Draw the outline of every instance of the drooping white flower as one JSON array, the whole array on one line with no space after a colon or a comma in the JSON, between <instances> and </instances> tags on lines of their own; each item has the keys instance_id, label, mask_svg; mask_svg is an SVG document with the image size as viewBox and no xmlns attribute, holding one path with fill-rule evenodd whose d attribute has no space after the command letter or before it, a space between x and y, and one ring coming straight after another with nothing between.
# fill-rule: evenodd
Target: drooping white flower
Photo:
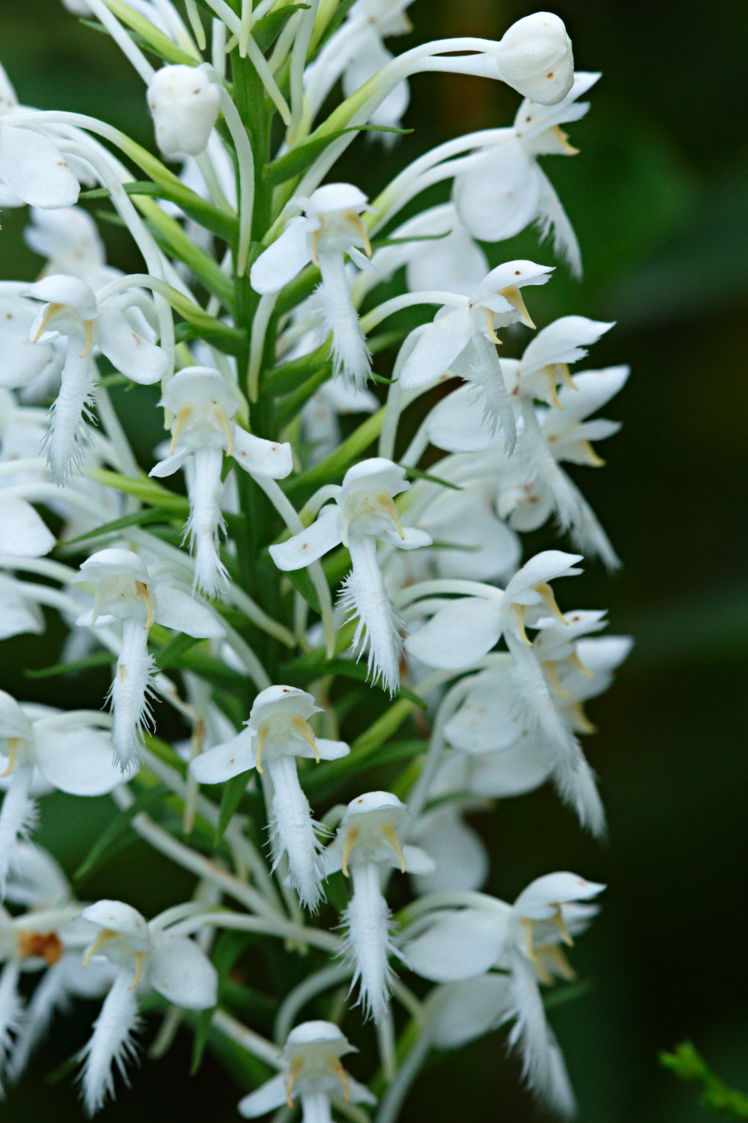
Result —
<instances>
[{"instance_id":1,"label":"drooping white flower","mask_svg":"<svg viewBox=\"0 0 748 1123\"><path fill-rule=\"evenodd\" d=\"M238 1111L244 1118L255 1118L266 1114L285 1104L291 1106L297 1096L301 1105L302 1123L332 1123L331 1105L335 1102L375 1104L375 1097L346 1071L340 1059L345 1054L356 1051L335 1024L321 1020L305 1022L295 1027L288 1035L281 1056L281 1072L239 1102Z\"/></svg>"},{"instance_id":2,"label":"drooping white flower","mask_svg":"<svg viewBox=\"0 0 748 1123\"><path fill-rule=\"evenodd\" d=\"M600 78L599 74L577 73L570 91L561 101L551 105L542 105L526 99L520 106L511 129L496 130L495 142L462 161L454 181L454 201L463 224L472 235L482 241L497 242L515 236L533 221L539 223L542 237L553 231L555 250L563 254L575 275L581 272L580 251L574 231L550 182L537 163L537 157L544 155L575 155L577 151L569 143L560 126L578 120L586 114L590 104L577 101Z\"/></svg>"},{"instance_id":3,"label":"drooping white flower","mask_svg":"<svg viewBox=\"0 0 748 1123\"><path fill-rule=\"evenodd\" d=\"M402 365L399 380L404 389L415 389L427 385L450 369L480 387L483 396L487 427L494 429L501 422L507 450L512 451L516 437L515 421L495 345L498 341L495 328L519 322L534 327L520 291L524 286L546 284L552 269L529 261L518 260L505 263L490 272L470 295L461 299L456 295L431 324L419 329L417 339Z\"/></svg>"},{"instance_id":4,"label":"drooping white flower","mask_svg":"<svg viewBox=\"0 0 748 1123\"><path fill-rule=\"evenodd\" d=\"M195 584L210 596L226 584L227 575L218 553L218 542L224 526L220 503L224 452L253 477L283 478L291 472L293 465L291 445L272 442L251 435L231 420L239 404L226 382L215 369L196 366L181 369L169 382L159 404L174 415L170 453L151 470L150 476L165 477L182 468L187 472L190 501L190 515L185 532L191 543L195 556Z\"/></svg>"},{"instance_id":5,"label":"drooping white flower","mask_svg":"<svg viewBox=\"0 0 748 1123\"><path fill-rule=\"evenodd\" d=\"M84 1104L89 1115L96 1113L114 1092L114 1066L122 1072L136 1050L132 1038L138 1024L137 993L152 989L174 1004L187 1009L200 1010L215 1006L217 999L217 972L205 954L194 941L169 931L166 920L157 917L149 922L134 908L119 901L101 900L83 910L82 917L99 930L85 955L84 966L97 954L106 957L116 968L115 978L94 1024L93 1033L84 1050L82 1084Z\"/></svg>"},{"instance_id":6,"label":"drooping white flower","mask_svg":"<svg viewBox=\"0 0 748 1123\"><path fill-rule=\"evenodd\" d=\"M121 645L110 692L113 715L112 741L115 759L124 773L138 760L143 725L148 721L148 691L154 662L148 651L148 632L153 623L199 638L219 638L224 631L211 611L167 576L151 575L144 560L130 550L111 548L96 552L82 564L76 581L93 599L93 608L78 619L78 623L89 627L104 626L116 621L121 623Z\"/></svg>"},{"instance_id":7,"label":"drooping white flower","mask_svg":"<svg viewBox=\"0 0 748 1123\"><path fill-rule=\"evenodd\" d=\"M565 97L571 88L574 76L572 46L563 21L553 13L541 11L517 20L504 34L497 46L496 54L500 77L525 97L534 99L544 105L555 104Z\"/></svg>"},{"instance_id":8,"label":"drooping white flower","mask_svg":"<svg viewBox=\"0 0 748 1123\"><path fill-rule=\"evenodd\" d=\"M149 385L161 380L170 370L170 360L166 352L153 342L153 334L133 293L122 294L100 304L91 286L78 278L62 275L50 275L28 287L27 295L46 304L35 324L34 343L57 335L65 339L65 357L59 394L54 404L47 450L51 472L59 482L64 481L81 455L81 424L88 410L96 374L94 347L98 348L112 363L116 369L137 383Z\"/></svg>"},{"instance_id":9,"label":"drooping white flower","mask_svg":"<svg viewBox=\"0 0 748 1123\"><path fill-rule=\"evenodd\" d=\"M271 785L270 834L275 866L285 857L288 863L288 879L308 909L316 910L321 894L318 855L320 848L310 807L299 782L295 757L320 760L336 760L348 754L349 746L343 742L316 737L307 720L315 713L322 712L309 693L294 687L277 685L265 689L255 699L245 729L236 736L198 756L191 763L191 774L201 783L219 783L256 768L260 773L267 773Z\"/></svg>"},{"instance_id":10,"label":"drooping white flower","mask_svg":"<svg viewBox=\"0 0 748 1123\"><path fill-rule=\"evenodd\" d=\"M496 966L508 972L511 991L511 1012L515 1021L508 1040L521 1054L524 1076L532 1090L551 1108L570 1117L576 1106L560 1048L546 1019L538 983L549 984L557 978L572 979L574 975L560 945L573 943L572 937L585 929L597 909L588 903L605 888L571 873L559 872L536 879L520 894L513 905L486 896L484 905L455 910L435 910L431 915L432 924L404 944L403 951L407 964L419 974L436 982L452 982L475 977Z\"/></svg>"},{"instance_id":11,"label":"drooping white flower","mask_svg":"<svg viewBox=\"0 0 748 1123\"><path fill-rule=\"evenodd\" d=\"M290 218L282 234L255 260L250 272L250 281L256 292L277 293L312 261L320 268L321 282L318 293L327 330L332 332L334 374L342 374L359 385L365 382L370 370L370 359L356 310L353 304L345 263L346 253L357 264L364 264L371 250L366 229L360 217L367 204L367 197L355 186L345 183L333 183L317 188L308 199L295 200L305 214Z\"/></svg>"},{"instance_id":12,"label":"drooping white flower","mask_svg":"<svg viewBox=\"0 0 748 1123\"><path fill-rule=\"evenodd\" d=\"M431 543L428 533L401 524L394 497L409 488L403 468L384 458L373 458L360 462L345 473L342 486L328 489L333 495L335 502L324 507L313 524L287 541L270 547L270 553L276 565L286 571L304 567L342 543L350 552L352 568L343 586L342 603L351 616L358 620L352 647L357 657L366 652L369 671L393 694L398 686L401 639L376 554L377 540L408 551Z\"/></svg>"},{"instance_id":13,"label":"drooping white flower","mask_svg":"<svg viewBox=\"0 0 748 1123\"><path fill-rule=\"evenodd\" d=\"M179 64L165 66L155 72L148 86L147 95L148 105L153 117L157 144L166 157L197 156L205 150L218 115L220 100L219 88L203 68Z\"/></svg>"},{"instance_id":14,"label":"drooping white flower","mask_svg":"<svg viewBox=\"0 0 748 1123\"><path fill-rule=\"evenodd\" d=\"M22 127L9 124L2 119L18 108L18 102L4 68L0 65L0 207L18 206L25 203L42 208L69 207L76 203L79 195L79 183L57 144L46 132L43 126L36 127L31 122Z\"/></svg>"},{"instance_id":15,"label":"drooping white flower","mask_svg":"<svg viewBox=\"0 0 748 1123\"><path fill-rule=\"evenodd\" d=\"M379 1023L387 1011L392 971L388 958L394 951L390 933L390 911L381 887L383 871L398 867L402 873L423 874L433 871L434 863L419 847L401 844L399 834L407 814L407 807L392 793L381 791L364 793L348 804L336 836L322 858L327 874L340 870L352 880L353 893L345 914L347 952L354 966L353 984L360 983L360 1001L366 1014Z\"/></svg>"}]
</instances>

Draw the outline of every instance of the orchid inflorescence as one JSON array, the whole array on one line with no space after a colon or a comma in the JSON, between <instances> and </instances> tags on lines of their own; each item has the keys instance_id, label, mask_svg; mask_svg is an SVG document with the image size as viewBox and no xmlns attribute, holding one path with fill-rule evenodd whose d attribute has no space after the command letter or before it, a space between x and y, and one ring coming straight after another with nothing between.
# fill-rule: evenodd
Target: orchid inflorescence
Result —
<instances>
[{"instance_id":1,"label":"orchid inflorescence","mask_svg":"<svg viewBox=\"0 0 748 1123\"><path fill-rule=\"evenodd\" d=\"M299 1105L305 1123L344 1118L393 1123L430 1051L454 1049L503 1026L535 1096L563 1116L576 1109L562 1054L545 1012L542 987L574 977L566 950L593 919L602 885L566 871L541 874L510 903L485 891L489 854L466 817L551 782L585 829L604 836L605 814L581 739L594 731L583 706L606 689L631 645L626 637L602 635L604 611L558 607L557 582L580 574L583 558L617 567L615 550L576 482L576 466L602 466L594 445L619 427L594 416L626 382L627 367L575 368L612 325L572 313L536 328L540 285L558 285L552 265L504 258L496 244L535 224L573 276L581 271L577 238L540 158L576 154L562 127L584 117L597 73L576 72L564 23L546 11L520 18L498 41L468 37L432 41L392 53L409 26L406 0L259 0L63 0L65 7L111 35L144 84L158 155L91 115L22 107L0 67L0 206L29 208L26 242L46 262L36 282L0 281L0 581L2 638L42 633L51 612L69 634L52 676L108 665L112 687L82 711L0 697L0 1092L18 1080L47 1031L73 998L98 1003L89 1041L77 1043L84 1110L93 1115L118 1091L147 1013L163 1016L150 1056L163 1055L182 1026L194 1034L196 1063L206 1045L247 1073L238 1113L250 1119ZM414 76L431 70L504 81L521 99L513 125L450 138L406 165L378 194L336 179L335 166L352 143L395 145ZM194 879L194 893L151 919L116 897L86 903L81 879L131 832ZM94 847L76 884L33 838L51 791L113 800L116 817ZM86 198L111 207L144 262L134 275L109 264ZM119 405L123 386L142 398L139 448L154 416L166 433L142 465ZM574 553L551 549L525 557L521 536L553 522ZM418 209L423 192L438 184L443 202ZM283 993L260 994L286 970Z\"/></svg>"}]
</instances>

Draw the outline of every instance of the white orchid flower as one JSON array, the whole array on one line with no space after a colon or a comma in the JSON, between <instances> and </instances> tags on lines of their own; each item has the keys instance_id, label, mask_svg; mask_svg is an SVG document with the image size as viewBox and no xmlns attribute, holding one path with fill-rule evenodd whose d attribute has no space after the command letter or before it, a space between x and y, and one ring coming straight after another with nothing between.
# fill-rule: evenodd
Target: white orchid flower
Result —
<instances>
[{"instance_id":1,"label":"white orchid flower","mask_svg":"<svg viewBox=\"0 0 748 1123\"><path fill-rule=\"evenodd\" d=\"M4 123L3 118L18 108L17 98L4 69L0 64L0 207L12 207L27 204L43 208L69 207L76 203L79 195L79 182L56 143L46 133L43 126L35 127L32 122L21 127Z\"/></svg>"},{"instance_id":2,"label":"white orchid flower","mask_svg":"<svg viewBox=\"0 0 748 1123\"><path fill-rule=\"evenodd\" d=\"M31 591L16 580L12 575L0 574L0 639L6 639L16 635L27 634L42 634L45 630L45 623L41 609Z\"/></svg>"},{"instance_id":3,"label":"white orchid flower","mask_svg":"<svg viewBox=\"0 0 748 1123\"><path fill-rule=\"evenodd\" d=\"M170 371L170 360L166 352L152 341L152 332L133 293L122 294L100 304L91 286L74 276L50 275L28 287L26 295L46 303L35 325L34 340L45 342L56 334L65 340L65 359L62 371L60 391L54 404L47 452L50 468L58 482L64 481L82 455L81 441L81 424L89 405L97 371L94 359L94 348L98 348L120 372L139 384L149 385L159 381Z\"/></svg>"},{"instance_id":4,"label":"white orchid flower","mask_svg":"<svg viewBox=\"0 0 748 1123\"><path fill-rule=\"evenodd\" d=\"M336 1102L374 1104L376 1098L346 1071L340 1058L356 1050L347 1040L338 1027L330 1022L318 1020L301 1023L288 1034L281 1056L281 1072L241 1100L238 1106L239 1114L246 1118L254 1118L267 1114L284 1105L292 1106L296 1096L301 1103L302 1123L332 1123L332 1104Z\"/></svg>"},{"instance_id":5,"label":"white orchid flower","mask_svg":"<svg viewBox=\"0 0 748 1123\"><path fill-rule=\"evenodd\" d=\"M0 346L4 358L0 373L0 388L19 389L31 386L38 381L46 381L58 374L62 364L60 349L51 342L34 344L31 340L32 326L37 318L38 306L32 301L24 297L19 292L27 286L17 285L8 290L0 285Z\"/></svg>"},{"instance_id":6,"label":"white orchid flower","mask_svg":"<svg viewBox=\"0 0 748 1123\"><path fill-rule=\"evenodd\" d=\"M218 115L220 100L219 88L203 68L180 64L165 66L155 72L147 88L147 100L154 122L156 141L162 153L167 157L196 156L205 151Z\"/></svg>"},{"instance_id":7,"label":"white orchid flower","mask_svg":"<svg viewBox=\"0 0 748 1123\"><path fill-rule=\"evenodd\" d=\"M570 145L561 125L581 119L589 109L589 104L577 101L599 80L599 73L576 73L570 91L561 101L551 105L525 100L520 106L511 129L497 130L495 141L484 149L462 160L454 181L454 201L461 219L468 231L481 241L498 242L516 235L532 222L540 223L542 237L553 231L554 249L564 256L575 275L581 274L580 250L574 231L553 187L537 162L537 157L545 155L575 155L578 151Z\"/></svg>"},{"instance_id":8,"label":"white orchid flower","mask_svg":"<svg viewBox=\"0 0 748 1123\"><path fill-rule=\"evenodd\" d=\"M366 229L360 217L367 205L367 197L355 186L345 183L333 183L317 188L308 199L295 200L305 214L289 219L283 232L255 261L250 272L250 282L255 291L265 294L278 292L312 261L320 268L321 280L318 293L327 330L332 332L333 363L335 375L341 374L358 385L365 383L370 371L370 358L357 313L353 304L345 263L346 253L359 266L368 261L361 250L370 256L371 250Z\"/></svg>"},{"instance_id":9,"label":"white orchid flower","mask_svg":"<svg viewBox=\"0 0 748 1123\"><path fill-rule=\"evenodd\" d=\"M84 967L95 955L104 956L116 967L116 975L95 1022L92 1036L85 1047L82 1077L83 1098L87 1112L92 1116L114 1093L114 1066L122 1071L134 1052L132 1037L138 1023L137 992L154 990L175 1005L192 1010L209 1009L217 1002L217 972L204 953L192 939L169 932L168 912L148 922L137 910L120 901L102 900L83 909L81 916L99 931L85 954Z\"/></svg>"},{"instance_id":10,"label":"white orchid flower","mask_svg":"<svg viewBox=\"0 0 748 1123\"><path fill-rule=\"evenodd\" d=\"M182 468L187 472L190 501L190 515L185 532L195 553L195 585L208 595L213 595L226 584L227 575L218 552L218 540L225 527L221 511L222 472L224 452L253 477L283 478L291 472L293 465L291 445L272 442L251 435L231 421L239 403L224 378L215 369L196 366L181 369L168 383L159 404L174 416L171 428L172 438L168 457L158 462L149 474L159 478L165 477Z\"/></svg>"},{"instance_id":11,"label":"white orchid flower","mask_svg":"<svg viewBox=\"0 0 748 1123\"><path fill-rule=\"evenodd\" d=\"M499 342L496 328L519 322L534 327L521 294L522 287L546 284L553 269L529 261L515 260L503 264L492 270L469 296L455 296L431 324L419 329L417 337L402 365L399 381L404 389L417 389L427 385L449 370L462 376L482 390L487 427L494 429L501 423L507 450L512 451L516 438L515 421L495 344Z\"/></svg>"},{"instance_id":12,"label":"white orchid flower","mask_svg":"<svg viewBox=\"0 0 748 1123\"><path fill-rule=\"evenodd\" d=\"M55 539L33 507L21 495L3 495L0 489L0 553L16 557L40 557L50 552L55 544Z\"/></svg>"},{"instance_id":13,"label":"white orchid flower","mask_svg":"<svg viewBox=\"0 0 748 1123\"><path fill-rule=\"evenodd\" d=\"M103 730L91 728L90 714L44 712L40 715L32 709L28 713L6 692L0 690L0 784L5 790L0 815L0 900L18 842L28 833L36 819L35 794L51 787L73 795L96 796L111 792L123 779L112 763L109 737Z\"/></svg>"},{"instance_id":14,"label":"white orchid flower","mask_svg":"<svg viewBox=\"0 0 748 1123\"><path fill-rule=\"evenodd\" d=\"M148 651L148 632L153 623L199 638L218 638L223 635L223 629L211 610L175 584L171 578L151 575L143 559L127 549L111 548L96 552L81 565L76 583L93 597L93 608L79 617L77 623L88 627L105 626L115 621L121 622L121 644L110 694L113 713L112 743L116 760L123 772L128 772L138 758L143 726L149 719L148 694L153 661Z\"/></svg>"},{"instance_id":15,"label":"white orchid flower","mask_svg":"<svg viewBox=\"0 0 748 1123\"><path fill-rule=\"evenodd\" d=\"M420 847L401 844L399 834L407 815L407 807L392 793L381 791L364 793L348 804L334 840L323 856L324 868L327 874L340 870L352 880L352 895L344 917L346 928L346 949L354 968L353 986L360 983L360 1001L366 1015L380 1023L387 1010L392 973L388 958L394 951L390 931L390 911L381 887L383 872L398 867L402 873L425 874L433 871L434 863Z\"/></svg>"},{"instance_id":16,"label":"white orchid flower","mask_svg":"<svg viewBox=\"0 0 748 1123\"><path fill-rule=\"evenodd\" d=\"M199 783L218 783L254 769L268 776L271 786L270 835L275 867L285 855L288 862L288 879L307 908L316 910L321 894L318 855L321 848L316 835L311 809L298 780L296 757L319 760L335 760L349 754L349 746L343 742L316 737L309 724L309 717L322 711L309 693L294 687L277 685L263 690L255 699L245 729L236 736L198 756L191 762L191 773Z\"/></svg>"},{"instance_id":17,"label":"white orchid flower","mask_svg":"<svg viewBox=\"0 0 748 1123\"><path fill-rule=\"evenodd\" d=\"M355 386L338 379L326 381L305 404L301 412L302 429L305 439L311 446L310 464L317 463L336 449L341 442L341 432L338 418L342 415L361 413L371 414L378 409L380 404L377 398L366 388Z\"/></svg>"},{"instance_id":18,"label":"white orchid flower","mask_svg":"<svg viewBox=\"0 0 748 1123\"><path fill-rule=\"evenodd\" d=\"M539 101L542 105L556 104L567 95L572 86L574 76L572 46L563 21L551 12L537 12L518 20L507 30L497 45L496 54L500 78L524 96Z\"/></svg>"},{"instance_id":19,"label":"white orchid flower","mask_svg":"<svg viewBox=\"0 0 748 1123\"><path fill-rule=\"evenodd\" d=\"M334 503L324 507L312 525L283 543L269 547L274 563L282 570L289 571L305 567L342 543L350 552L352 568L343 585L341 602L351 618L358 619L352 647L358 659L366 651L369 672L393 694L399 683L400 634L376 554L377 540L408 551L431 543L430 535L421 530L403 527L393 498L410 487L403 468L384 458L373 458L359 462L346 472L341 486L327 489L334 497Z\"/></svg>"},{"instance_id":20,"label":"white orchid flower","mask_svg":"<svg viewBox=\"0 0 748 1123\"><path fill-rule=\"evenodd\" d=\"M403 953L409 967L434 982L449 983L477 976L495 966L508 972L511 995L511 1015L515 1020L508 1040L521 1054L524 1076L532 1090L551 1108L568 1117L574 1113L574 1097L559 1046L546 1020L538 983L549 984L557 978L572 979L573 973L560 945L573 943L573 937L584 930L597 909L588 903L605 888L569 872L559 872L536 879L521 893L512 906L487 896L483 906L432 912L429 927L404 944Z\"/></svg>"}]
</instances>

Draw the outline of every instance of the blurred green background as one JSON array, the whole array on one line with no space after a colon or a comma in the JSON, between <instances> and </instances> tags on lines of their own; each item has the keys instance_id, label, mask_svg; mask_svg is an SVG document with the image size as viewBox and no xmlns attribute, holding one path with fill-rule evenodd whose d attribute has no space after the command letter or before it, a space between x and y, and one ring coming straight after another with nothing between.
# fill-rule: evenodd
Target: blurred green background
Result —
<instances>
[{"instance_id":1,"label":"blurred green background","mask_svg":"<svg viewBox=\"0 0 748 1123\"><path fill-rule=\"evenodd\" d=\"M622 434L605 446L606 469L578 475L626 564L612 580L594 566L575 586L580 607L610 607L611 631L635 635L636 648L610 694L589 707L601 733L587 743L609 811L612 844L603 848L583 836L549 790L502 804L493 816L476 819L495 856L489 889L509 899L533 876L564 867L609 884L602 915L573 957L590 990L552 1015L579 1095L581 1123L696 1123L709 1117L656 1063L657 1050L691 1036L725 1079L748 1087L745 874L746 864L745 663L748 635L743 446L748 397L744 368L748 226L744 207L748 144L739 106L746 103L748 6L721 0L699 9L633 0L560 0L554 6L573 36L578 69L603 70L589 118L569 130L582 155L573 160L546 159L545 166L578 232L585 262L585 281L575 284L562 269L532 307L539 324L562 312L618 320L618 327L594 349L594 366L629 361L634 371L629 385L604 413L626 422ZM23 102L93 112L148 140L149 128L140 84L105 38L81 27L53 0L5 1L1 56ZM373 194L401 160L459 132L511 122L518 99L509 90L474 80L429 75L414 82L408 122L417 131L387 158L358 140L343 171ZM542 1118L519 1086L517 1069L495 1036L445 1059L425 1073L402 1116L407 1121L465 1118L516 1123ZM104 1120L233 1120L238 1088L212 1061L189 1081L186 1037L166 1061L134 1072L132 1092L102 1114ZM56 1025L47 1051L1 1111L8 1122L81 1117L71 1082L47 1084L47 1074L83 1041L91 1008ZM188 883L134 846L89 881L85 892L121 896L149 912L175 900ZM420 38L457 34L499 35L513 20L534 10L528 3L416 0L411 10ZM75 802L61 798L44 803L45 839L73 865L110 815L105 804L89 815L82 835ZM6 212L1 240L3 277L32 277L37 266L21 245L22 215ZM6 684L21 697L58 701L52 685L27 682L15 672ZM5 646L9 668L24 656L42 666L49 650L37 643ZM124 243L109 233L114 261L126 268L138 267ZM552 260L529 239L520 239L528 257Z\"/></svg>"}]
</instances>

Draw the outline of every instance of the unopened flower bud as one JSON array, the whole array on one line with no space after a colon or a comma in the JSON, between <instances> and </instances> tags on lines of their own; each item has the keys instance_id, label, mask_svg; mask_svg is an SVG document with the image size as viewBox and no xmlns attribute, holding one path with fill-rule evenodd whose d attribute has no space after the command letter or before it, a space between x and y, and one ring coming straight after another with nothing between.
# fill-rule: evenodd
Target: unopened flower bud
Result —
<instances>
[{"instance_id":1,"label":"unopened flower bud","mask_svg":"<svg viewBox=\"0 0 748 1123\"><path fill-rule=\"evenodd\" d=\"M148 87L147 100L154 120L156 140L163 154L167 156L195 156L200 154L206 147L217 117L220 98L219 90L203 70L186 65L165 66L155 73Z\"/></svg>"},{"instance_id":2,"label":"unopened flower bud","mask_svg":"<svg viewBox=\"0 0 748 1123\"><path fill-rule=\"evenodd\" d=\"M500 42L499 63L501 78L524 96L542 104L553 104L564 98L571 88L573 80L573 61L572 44L562 20L551 12L538 12L517 21L507 30Z\"/></svg>"}]
</instances>

